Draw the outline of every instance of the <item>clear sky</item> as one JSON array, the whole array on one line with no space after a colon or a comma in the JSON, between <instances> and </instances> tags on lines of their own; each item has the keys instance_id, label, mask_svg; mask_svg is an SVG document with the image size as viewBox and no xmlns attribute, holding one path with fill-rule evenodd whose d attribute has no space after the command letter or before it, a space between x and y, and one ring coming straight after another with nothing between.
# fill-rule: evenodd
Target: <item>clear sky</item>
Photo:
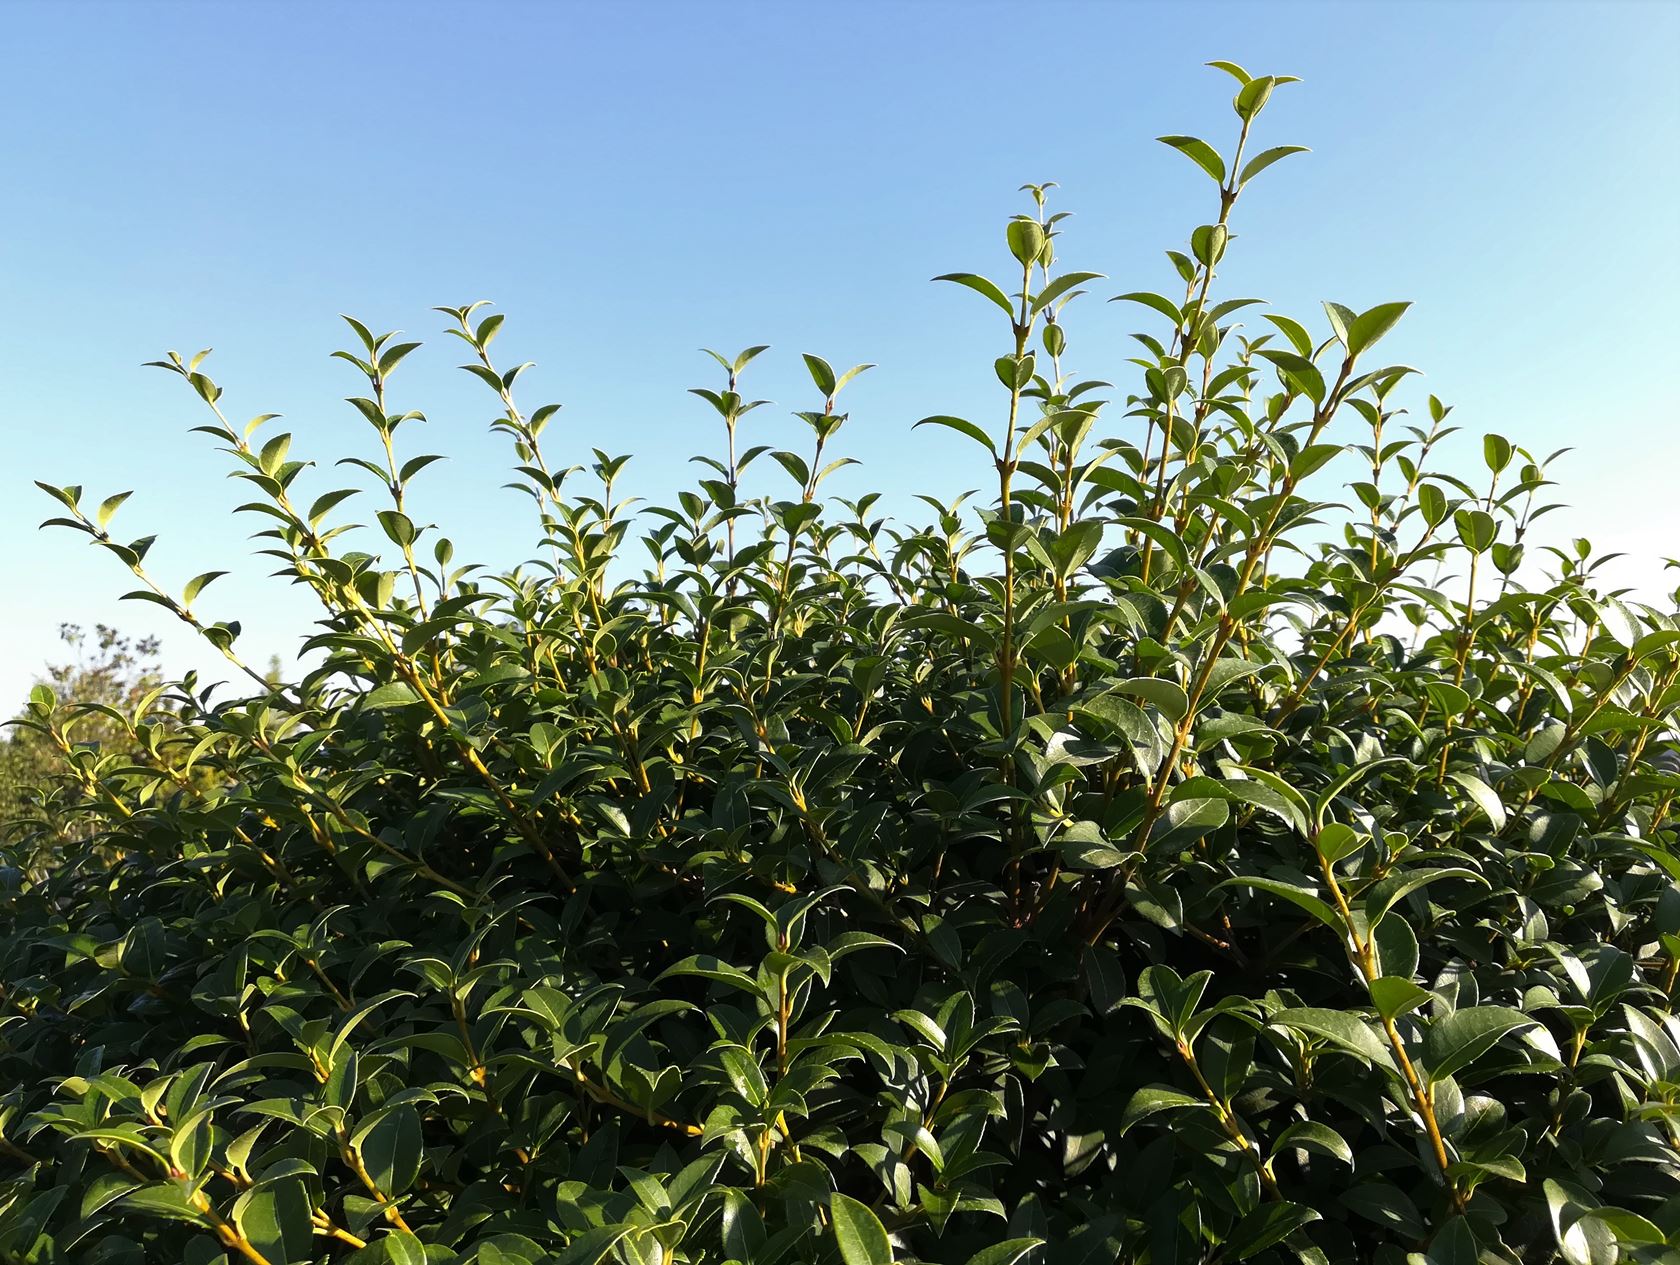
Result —
<instances>
[{"instance_id":1,"label":"clear sky","mask_svg":"<svg viewBox=\"0 0 1680 1265\"><path fill-rule=\"evenodd\" d=\"M1438 392L1473 436L1492 429L1541 452L1572 445L1552 531L1637 555L1613 574L1656 595L1662 555L1680 554L1680 410L1675 406L1680 3L1035 3L197 4L10 1L0 7L0 324L0 712L53 654L60 620L161 633L172 669L210 661L160 610L114 599L130 586L116 561L37 523L53 509L31 478L135 494L117 520L130 536L159 535L150 562L170 584L215 567L235 571L200 599L207 617L242 619L249 658L290 651L312 616L300 593L271 578L230 509L242 500L182 383L140 365L169 348L216 347L211 365L235 417L284 412L317 490L337 485L329 464L372 438L340 398L354 390L339 311L428 341L395 379L395 402L430 416L401 437L451 458L421 476L415 517L443 524L465 557L511 562L530 552L525 501L501 487L508 449L485 429L493 410L428 308L489 297L510 314L496 351L535 362L523 399L566 404L549 440L555 461L586 460L589 447L633 453L626 490L658 498L687 477L686 456L719 447L707 407L684 391L715 379L699 348L773 344L744 385L778 404L753 414L749 442L804 442L790 410L814 405L797 353L881 365L850 388L841 449L865 462L835 478L834 490L956 493L987 478L964 440L910 423L936 411L996 420L990 364L1007 339L979 298L927 279L954 269L1005 274L1002 228L1024 181L1060 181L1056 205L1072 211L1062 264L1112 277L1070 311L1070 362L1083 376L1115 377L1145 316L1099 299L1168 282L1163 251L1211 216L1209 180L1153 137L1191 132L1229 149L1231 83L1206 60L1301 76L1263 114L1261 143L1312 147L1258 178L1238 208L1223 293L1259 296L1324 330L1319 301L1416 303L1384 350L1426 372L1412 396Z\"/></svg>"}]
</instances>

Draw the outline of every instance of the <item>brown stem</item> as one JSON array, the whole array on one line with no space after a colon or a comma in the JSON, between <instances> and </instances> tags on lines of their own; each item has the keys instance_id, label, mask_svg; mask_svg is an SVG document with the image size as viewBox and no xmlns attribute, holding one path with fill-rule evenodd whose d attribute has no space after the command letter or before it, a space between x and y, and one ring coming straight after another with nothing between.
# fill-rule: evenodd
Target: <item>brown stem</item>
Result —
<instances>
[{"instance_id":1,"label":"brown stem","mask_svg":"<svg viewBox=\"0 0 1680 1265\"><path fill-rule=\"evenodd\" d=\"M1450 1170L1451 1160L1433 1108L1432 1093L1422 1080L1410 1058L1394 1020L1387 1016L1382 1016L1383 1028L1410 1092L1414 1106L1422 1120L1450 1202L1455 1212L1463 1214L1467 1201ZM1343 922L1349 956L1368 986L1379 977L1371 944L1358 934L1351 909L1335 874L1333 865L1320 853L1320 869Z\"/></svg>"}]
</instances>

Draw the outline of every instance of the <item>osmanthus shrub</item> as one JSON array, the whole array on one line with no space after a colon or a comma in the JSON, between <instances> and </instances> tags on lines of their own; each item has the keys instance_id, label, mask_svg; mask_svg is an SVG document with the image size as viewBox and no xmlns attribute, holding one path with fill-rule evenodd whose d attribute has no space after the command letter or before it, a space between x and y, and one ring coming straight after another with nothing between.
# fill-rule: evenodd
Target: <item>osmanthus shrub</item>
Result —
<instances>
[{"instance_id":1,"label":"osmanthus shrub","mask_svg":"<svg viewBox=\"0 0 1680 1265\"><path fill-rule=\"evenodd\" d=\"M423 468L392 373L415 348L351 321L371 488L319 486L269 420L232 421L200 358L169 357L249 491L266 553L322 603L311 672L231 701L192 680L102 716L134 734L118 751L76 741L77 707L40 691L26 719L64 753L14 841L0 900L0 1262L115 1264L721 1263L1548 1262L1674 1261L1680 1244L1680 869L1674 820L1680 621L1601 587L1588 543L1545 556L1530 541L1546 508L1544 463L1494 434L1464 478L1437 467L1448 409L1409 398L1408 370L1380 356L1404 303L1292 319L1214 286L1239 202L1293 147L1261 148L1251 133L1279 78L1220 64L1237 82L1233 142L1164 137L1209 176L1211 214L1148 289L1057 268L1061 221L1039 186L1006 231L997 278L953 272L952 296L996 310L993 406L983 416L925 418L969 446L996 493L902 527L873 498L829 500L849 373L808 355L812 395L794 422L770 424L742 384L762 347L723 357L701 400L721 424L697 485L633 513L621 456L583 453L550 405L528 410L494 346L503 319L474 305L446 311L533 503L535 558L511 571L466 566L408 507ZM148 571L150 539L112 535L119 503L52 486L60 522L125 563L139 587L238 663L235 625L198 614L210 574L167 588ZM1069 308L1118 291L1145 327L1131 354L1089 347L1074 371Z\"/></svg>"}]
</instances>

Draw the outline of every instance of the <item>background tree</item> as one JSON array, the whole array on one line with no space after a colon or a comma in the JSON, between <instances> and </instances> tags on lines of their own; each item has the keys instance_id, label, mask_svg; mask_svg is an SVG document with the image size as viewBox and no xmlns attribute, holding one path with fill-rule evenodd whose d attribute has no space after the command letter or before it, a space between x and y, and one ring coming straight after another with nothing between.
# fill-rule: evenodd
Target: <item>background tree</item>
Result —
<instances>
[{"instance_id":1,"label":"background tree","mask_svg":"<svg viewBox=\"0 0 1680 1265\"><path fill-rule=\"evenodd\" d=\"M66 779L74 780L61 737L70 744L117 756L133 750L136 742L130 725L110 712L127 713L164 684L155 637L134 639L107 625L96 624L91 635L75 624L62 624L58 633L72 657L48 666L39 684L65 711L65 723L56 735L30 723L21 712L9 723L0 739L0 835L41 826L43 798L58 789ZM60 827L75 829L69 822L60 820Z\"/></svg>"}]
</instances>

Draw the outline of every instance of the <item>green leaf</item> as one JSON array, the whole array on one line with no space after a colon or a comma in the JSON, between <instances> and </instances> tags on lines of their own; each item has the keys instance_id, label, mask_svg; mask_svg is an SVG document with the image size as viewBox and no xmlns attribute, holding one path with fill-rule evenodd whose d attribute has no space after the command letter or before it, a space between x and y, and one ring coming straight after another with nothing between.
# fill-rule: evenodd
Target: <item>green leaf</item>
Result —
<instances>
[{"instance_id":1,"label":"green leaf","mask_svg":"<svg viewBox=\"0 0 1680 1265\"><path fill-rule=\"evenodd\" d=\"M1030 310L1035 313L1052 304L1063 295L1078 286L1093 280L1102 279L1102 274L1090 272L1071 272L1052 279L1031 301Z\"/></svg>"},{"instance_id":2,"label":"green leaf","mask_svg":"<svg viewBox=\"0 0 1680 1265\"><path fill-rule=\"evenodd\" d=\"M834 390L836 394L852 380L864 372L877 366L872 363L863 363L854 366L839 375Z\"/></svg>"},{"instance_id":3,"label":"green leaf","mask_svg":"<svg viewBox=\"0 0 1680 1265\"><path fill-rule=\"evenodd\" d=\"M176 1182L161 1182L131 1190L122 1197L118 1209L122 1211L187 1223L207 1230L211 1224L205 1214L188 1202L183 1187Z\"/></svg>"},{"instance_id":4,"label":"green leaf","mask_svg":"<svg viewBox=\"0 0 1680 1265\"><path fill-rule=\"evenodd\" d=\"M403 682L390 682L376 688L363 696L362 704L363 710L379 710L399 707L420 701L419 697L409 685Z\"/></svg>"},{"instance_id":5,"label":"green leaf","mask_svg":"<svg viewBox=\"0 0 1680 1265\"><path fill-rule=\"evenodd\" d=\"M1273 1155L1292 1149L1308 1150L1337 1159L1351 1167L1353 1163L1353 1151L1345 1137L1327 1125L1316 1121L1299 1121L1280 1132L1273 1144Z\"/></svg>"},{"instance_id":6,"label":"green leaf","mask_svg":"<svg viewBox=\"0 0 1680 1265\"><path fill-rule=\"evenodd\" d=\"M417 530L407 515L392 509L378 511L377 517L387 537L400 546L411 546L417 535Z\"/></svg>"},{"instance_id":7,"label":"green leaf","mask_svg":"<svg viewBox=\"0 0 1680 1265\"><path fill-rule=\"evenodd\" d=\"M1510 576L1521 566L1525 552L1525 546L1519 543L1495 542L1491 547L1491 554L1494 565L1501 575Z\"/></svg>"},{"instance_id":8,"label":"green leaf","mask_svg":"<svg viewBox=\"0 0 1680 1265\"><path fill-rule=\"evenodd\" d=\"M1304 832L1305 820L1297 802L1274 787L1258 779L1218 779L1197 775L1177 784L1170 793L1168 803L1186 799L1215 798L1259 809Z\"/></svg>"},{"instance_id":9,"label":"green leaf","mask_svg":"<svg viewBox=\"0 0 1680 1265\"><path fill-rule=\"evenodd\" d=\"M1480 1250L1468 1219L1464 1216L1456 1216L1449 1219L1436 1233L1430 1243L1428 1257L1429 1265L1478 1265L1481 1258Z\"/></svg>"},{"instance_id":10,"label":"green leaf","mask_svg":"<svg viewBox=\"0 0 1680 1265\"><path fill-rule=\"evenodd\" d=\"M1294 319L1275 313L1267 313L1265 319L1276 326L1284 333L1300 357L1310 358L1313 352L1314 343L1313 339L1304 326Z\"/></svg>"},{"instance_id":11,"label":"green leaf","mask_svg":"<svg viewBox=\"0 0 1680 1265\"><path fill-rule=\"evenodd\" d=\"M1680 643L1680 630L1666 629L1651 632L1637 638L1631 648L1633 660L1638 661Z\"/></svg>"},{"instance_id":12,"label":"green leaf","mask_svg":"<svg viewBox=\"0 0 1680 1265\"><path fill-rule=\"evenodd\" d=\"M1192 252L1200 263L1210 268L1216 265L1222 258L1229 239L1229 232L1224 224L1201 225L1193 231L1191 240Z\"/></svg>"},{"instance_id":13,"label":"green leaf","mask_svg":"<svg viewBox=\"0 0 1680 1265\"><path fill-rule=\"evenodd\" d=\"M1482 1056L1509 1032L1531 1025L1536 1022L1518 1010L1492 1005L1459 1010L1434 1021L1424 1033L1421 1045L1421 1057L1432 1083L1450 1077Z\"/></svg>"},{"instance_id":14,"label":"green leaf","mask_svg":"<svg viewBox=\"0 0 1680 1265\"><path fill-rule=\"evenodd\" d=\"M1494 433L1487 433L1483 439L1484 462L1492 473L1498 474L1508 466L1512 458L1513 449L1509 440L1502 436Z\"/></svg>"},{"instance_id":15,"label":"green leaf","mask_svg":"<svg viewBox=\"0 0 1680 1265\"><path fill-rule=\"evenodd\" d=\"M1615 597L1605 597L1597 604L1597 614L1605 632L1622 647L1630 648L1636 645L1641 635L1639 621L1625 604Z\"/></svg>"},{"instance_id":16,"label":"green leaf","mask_svg":"<svg viewBox=\"0 0 1680 1265\"><path fill-rule=\"evenodd\" d=\"M1036 221L1023 217L1017 217L1009 223L1006 232L1009 249L1017 261L1024 265L1030 265L1039 262L1046 240L1045 228Z\"/></svg>"},{"instance_id":17,"label":"green leaf","mask_svg":"<svg viewBox=\"0 0 1680 1265\"><path fill-rule=\"evenodd\" d=\"M1613 1265L1621 1258L1610 1223L1601 1218L1591 1199L1582 1189L1548 1177L1542 1184L1558 1245L1564 1260L1570 1265Z\"/></svg>"},{"instance_id":18,"label":"green leaf","mask_svg":"<svg viewBox=\"0 0 1680 1265\"><path fill-rule=\"evenodd\" d=\"M628 1224L619 1224L596 1227L586 1231L570 1241L563 1252L553 1258L553 1265L601 1265L616 1246L630 1237L639 1227Z\"/></svg>"},{"instance_id":19,"label":"green leaf","mask_svg":"<svg viewBox=\"0 0 1680 1265\"><path fill-rule=\"evenodd\" d=\"M382 1247L391 1265L426 1265L427 1255L423 1242L413 1233L399 1229L394 1229L384 1234L377 1242ZM483 1259L485 1250L480 1248L481 1265L489 1265Z\"/></svg>"},{"instance_id":20,"label":"green leaf","mask_svg":"<svg viewBox=\"0 0 1680 1265\"><path fill-rule=\"evenodd\" d=\"M340 1051L344 1049L351 1035L374 1011L392 1001L411 998L415 995L408 991L392 989L380 993L357 1004L338 1019L332 1030L332 1036L327 1048L328 1062L336 1062Z\"/></svg>"},{"instance_id":21,"label":"green leaf","mask_svg":"<svg viewBox=\"0 0 1680 1265\"><path fill-rule=\"evenodd\" d=\"M657 977L656 982L669 978L683 976L692 976L727 985L758 997L764 996L763 991L753 977L740 969L710 954L696 954L685 958L669 967Z\"/></svg>"},{"instance_id":22,"label":"green leaf","mask_svg":"<svg viewBox=\"0 0 1680 1265\"><path fill-rule=\"evenodd\" d=\"M1117 682L1111 688L1110 692L1141 698L1153 705L1171 722L1178 723L1188 714L1189 700L1183 688L1176 683L1158 678L1141 677Z\"/></svg>"},{"instance_id":23,"label":"green leaf","mask_svg":"<svg viewBox=\"0 0 1680 1265\"><path fill-rule=\"evenodd\" d=\"M116 510L132 495L132 491L124 491L105 499L98 508L96 515L96 521L101 528L107 527Z\"/></svg>"},{"instance_id":24,"label":"green leaf","mask_svg":"<svg viewBox=\"0 0 1680 1265\"><path fill-rule=\"evenodd\" d=\"M322 494L312 502L307 515L310 523L316 523L335 506L350 497L359 494L359 489L338 489Z\"/></svg>"},{"instance_id":25,"label":"green leaf","mask_svg":"<svg viewBox=\"0 0 1680 1265\"><path fill-rule=\"evenodd\" d=\"M1379 1014L1386 1018L1393 1019L1427 1004L1435 996L1410 980L1395 976L1382 976L1370 982L1368 987L1372 1001Z\"/></svg>"},{"instance_id":26,"label":"green leaf","mask_svg":"<svg viewBox=\"0 0 1680 1265\"><path fill-rule=\"evenodd\" d=\"M833 397L837 385L835 372L825 359L808 353L803 355L803 359L817 389L825 397Z\"/></svg>"},{"instance_id":27,"label":"green leaf","mask_svg":"<svg viewBox=\"0 0 1680 1265\"><path fill-rule=\"evenodd\" d=\"M892 1265L893 1255L886 1229L868 1206L846 1195L836 1193L830 1196L829 1206L835 1236L844 1265Z\"/></svg>"},{"instance_id":28,"label":"green leaf","mask_svg":"<svg viewBox=\"0 0 1680 1265\"><path fill-rule=\"evenodd\" d=\"M216 579L226 574L226 571L217 570L203 573L192 578L186 585L183 591L182 604L189 607L203 589Z\"/></svg>"},{"instance_id":29,"label":"green leaf","mask_svg":"<svg viewBox=\"0 0 1680 1265\"><path fill-rule=\"evenodd\" d=\"M1112 692L1081 701L1075 707L1076 716L1091 718L1126 742L1136 754L1140 769L1152 775L1164 751L1155 721L1136 704Z\"/></svg>"},{"instance_id":30,"label":"green leaf","mask_svg":"<svg viewBox=\"0 0 1680 1265\"><path fill-rule=\"evenodd\" d=\"M170 1160L174 1166L195 1179L202 1175L210 1160L213 1146L211 1108L202 1108L172 1130L170 1141Z\"/></svg>"},{"instance_id":31,"label":"green leaf","mask_svg":"<svg viewBox=\"0 0 1680 1265\"><path fill-rule=\"evenodd\" d=\"M925 425L936 425L957 431L975 440L996 457L996 450L992 440L979 426L958 417L943 415L935 415L922 418L914 424L913 428Z\"/></svg>"},{"instance_id":32,"label":"green leaf","mask_svg":"<svg viewBox=\"0 0 1680 1265\"><path fill-rule=\"evenodd\" d=\"M283 433L273 437L264 444L257 457L259 466L264 473L272 476L278 472L287 455L292 436L288 433Z\"/></svg>"},{"instance_id":33,"label":"green leaf","mask_svg":"<svg viewBox=\"0 0 1680 1265\"><path fill-rule=\"evenodd\" d=\"M1282 382L1292 392L1304 396L1316 404L1322 404L1327 391L1322 374L1314 364L1303 355L1271 349L1261 349L1260 354L1274 365Z\"/></svg>"},{"instance_id":34,"label":"green leaf","mask_svg":"<svg viewBox=\"0 0 1680 1265\"><path fill-rule=\"evenodd\" d=\"M1145 536L1163 549L1181 569L1190 566L1188 550L1181 537L1165 524L1137 516L1127 516L1117 520L1120 526Z\"/></svg>"},{"instance_id":35,"label":"green leaf","mask_svg":"<svg viewBox=\"0 0 1680 1265\"><path fill-rule=\"evenodd\" d=\"M1133 1094L1120 1120L1118 1131L1122 1136L1135 1124L1148 1117L1164 1111L1192 1108L1205 1108L1209 1105L1204 1100L1164 1085L1145 1086Z\"/></svg>"},{"instance_id":36,"label":"green leaf","mask_svg":"<svg viewBox=\"0 0 1680 1265\"><path fill-rule=\"evenodd\" d=\"M388 1111L362 1135L359 1147L365 1165L383 1194L392 1198L405 1194L418 1178L423 1150L423 1142L420 1115L412 1105L402 1104Z\"/></svg>"},{"instance_id":37,"label":"green leaf","mask_svg":"<svg viewBox=\"0 0 1680 1265\"><path fill-rule=\"evenodd\" d=\"M1487 818L1495 834L1503 832L1508 820L1503 804L1497 792L1479 777L1466 771L1457 770L1449 772L1450 778L1464 788L1472 800Z\"/></svg>"},{"instance_id":38,"label":"green leaf","mask_svg":"<svg viewBox=\"0 0 1680 1265\"><path fill-rule=\"evenodd\" d=\"M1306 147L1291 145L1270 148L1258 154L1243 166L1238 182L1239 186L1245 185L1255 176L1281 159L1296 153L1310 152Z\"/></svg>"},{"instance_id":39,"label":"green leaf","mask_svg":"<svg viewBox=\"0 0 1680 1265\"><path fill-rule=\"evenodd\" d=\"M1479 554L1485 552L1495 540L1498 530L1498 525L1491 515L1481 509L1461 509L1455 513L1454 518L1460 541L1473 553Z\"/></svg>"},{"instance_id":40,"label":"green leaf","mask_svg":"<svg viewBox=\"0 0 1680 1265\"><path fill-rule=\"evenodd\" d=\"M1326 824L1314 838L1315 847L1322 857L1332 865L1359 850L1367 841L1366 836L1343 823L1332 822Z\"/></svg>"},{"instance_id":41,"label":"green leaf","mask_svg":"<svg viewBox=\"0 0 1680 1265\"><path fill-rule=\"evenodd\" d=\"M1226 823L1230 817L1229 800L1223 797L1176 799L1168 805L1151 837L1150 847L1185 848Z\"/></svg>"},{"instance_id":42,"label":"green leaf","mask_svg":"<svg viewBox=\"0 0 1680 1265\"><path fill-rule=\"evenodd\" d=\"M1015 1265L1036 1248L1045 1244L1045 1240L1035 1237L1021 1237L1007 1240L983 1249L970 1258L967 1265Z\"/></svg>"},{"instance_id":43,"label":"green leaf","mask_svg":"<svg viewBox=\"0 0 1680 1265\"><path fill-rule=\"evenodd\" d=\"M1226 173L1224 160L1208 143L1195 137L1170 135L1158 137L1158 141L1182 152L1200 167L1217 183L1223 183Z\"/></svg>"},{"instance_id":44,"label":"green leaf","mask_svg":"<svg viewBox=\"0 0 1680 1265\"><path fill-rule=\"evenodd\" d=\"M1320 1219L1320 1214L1311 1208L1285 1200L1274 1200L1263 1203L1241 1218L1232 1229L1221 1251L1221 1259L1246 1260L1280 1242L1302 1227Z\"/></svg>"},{"instance_id":45,"label":"green leaf","mask_svg":"<svg viewBox=\"0 0 1680 1265\"><path fill-rule=\"evenodd\" d=\"M1240 89L1233 102L1234 108L1240 117L1246 120L1252 119L1264 106L1276 84L1285 80L1272 76L1264 76L1252 80Z\"/></svg>"},{"instance_id":46,"label":"green leaf","mask_svg":"<svg viewBox=\"0 0 1680 1265\"><path fill-rule=\"evenodd\" d=\"M1380 1179L1346 1189L1341 1196L1342 1202L1350 1209L1382 1226L1391 1234L1407 1240L1421 1239L1426 1231L1422 1216L1413 1200L1395 1184Z\"/></svg>"},{"instance_id":47,"label":"green leaf","mask_svg":"<svg viewBox=\"0 0 1680 1265\"><path fill-rule=\"evenodd\" d=\"M938 275L932 279L962 285L983 295L990 300L1013 319L1014 311L1007 296L997 285L984 277L976 274L960 273Z\"/></svg>"},{"instance_id":48,"label":"green leaf","mask_svg":"<svg viewBox=\"0 0 1680 1265\"><path fill-rule=\"evenodd\" d=\"M1592 1215L1611 1229L1619 1243L1634 1245L1655 1244L1660 1246L1669 1242L1661 1228L1647 1218L1625 1209L1614 1207L1600 1207L1593 1210Z\"/></svg>"},{"instance_id":49,"label":"green leaf","mask_svg":"<svg viewBox=\"0 0 1680 1265\"><path fill-rule=\"evenodd\" d=\"M1343 928L1340 916L1333 907L1306 887L1292 882L1257 876L1243 875L1220 882L1219 887L1234 886L1244 886L1279 896L1305 910L1324 925L1341 932Z\"/></svg>"},{"instance_id":50,"label":"green leaf","mask_svg":"<svg viewBox=\"0 0 1680 1265\"><path fill-rule=\"evenodd\" d=\"M1084 949L1084 965L1091 1001L1098 1014L1108 1015L1119 1009L1127 991L1124 968L1119 956L1105 945L1093 944Z\"/></svg>"},{"instance_id":51,"label":"green leaf","mask_svg":"<svg viewBox=\"0 0 1680 1265\"><path fill-rule=\"evenodd\" d=\"M1364 1020L1351 1013L1323 1008L1293 1008L1282 1010L1270 1017L1270 1024L1291 1028L1329 1041L1337 1047L1369 1063L1390 1072L1396 1071L1390 1047Z\"/></svg>"},{"instance_id":52,"label":"green leaf","mask_svg":"<svg viewBox=\"0 0 1680 1265\"><path fill-rule=\"evenodd\" d=\"M936 1050L944 1051L949 1043L949 1037L945 1030L935 1019L919 1010L906 1008L894 1012L893 1017L915 1031Z\"/></svg>"},{"instance_id":53,"label":"green leaf","mask_svg":"<svg viewBox=\"0 0 1680 1265\"><path fill-rule=\"evenodd\" d=\"M1111 302L1129 301L1138 303L1156 310L1169 319L1175 328L1183 324L1184 317L1178 306L1168 299L1158 294L1147 292L1132 292L1114 297Z\"/></svg>"},{"instance_id":54,"label":"green leaf","mask_svg":"<svg viewBox=\"0 0 1680 1265\"><path fill-rule=\"evenodd\" d=\"M1372 885L1365 894L1364 905L1368 926L1375 927L1398 902L1413 891L1438 880L1447 878L1464 879L1485 887L1489 884L1480 874L1462 867L1427 867L1416 869L1405 869L1390 873Z\"/></svg>"},{"instance_id":55,"label":"green leaf","mask_svg":"<svg viewBox=\"0 0 1680 1265\"><path fill-rule=\"evenodd\" d=\"M394 345L386 350L380 357L377 366L381 374L389 375L399 362L413 351L419 348L423 344L416 342L408 342Z\"/></svg>"},{"instance_id":56,"label":"green leaf","mask_svg":"<svg viewBox=\"0 0 1680 1265\"><path fill-rule=\"evenodd\" d=\"M399 471L399 482L406 484L416 475L431 464L447 459L440 454L421 454L409 459L403 463Z\"/></svg>"},{"instance_id":57,"label":"green leaf","mask_svg":"<svg viewBox=\"0 0 1680 1265\"><path fill-rule=\"evenodd\" d=\"M1343 771L1322 791L1315 797L1313 820L1314 828L1323 830L1327 812L1338 797L1356 783L1387 766L1408 763L1402 756L1387 756L1376 759L1360 762Z\"/></svg>"},{"instance_id":58,"label":"green leaf","mask_svg":"<svg viewBox=\"0 0 1680 1265\"><path fill-rule=\"evenodd\" d=\"M1436 484L1420 483L1417 489L1418 502L1425 521L1432 528L1439 525L1447 517L1448 507L1445 495Z\"/></svg>"},{"instance_id":59,"label":"green leaf","mask_svg":"<svg viewBox=\"0 0 1680 1265\"><path fill-rule=\"evenodd\" d=\"M82 492L82 487L74 485L60 487L37 480L33 480L36 486L73 511L77 508Z\"/></svg>"},{"instance_id":60,"label":"green leaf","mask_svg":"<svg viewBox=\"0 0 1680 1265\"><path fill-rule=\"evenodd\" d=\"M1290 475L1297 483L1320 469L1343 451L1343 446L1338 444L1311 444L1302 449L1290 463L1289 468Z\"/></svg>"},{"instance_id":61,"label":"green leaf","mask_svg":"<svg viewBox=\"0 0 1680 1265\"><path fill-rule=\"evenodd\" d=\"M1430 681L1425 683L1424 688L1432 704L1442 716L1461 716L1469 707L1472 701L1471 697L1467 691L1446 681Z\"/></svg>"},{"instance_id":62,"label":"green leaf","mask_svg":"<svg viewBox=\"0 0 1680 1265\"><path fill-rule=\"evenodd\" d=\"M1331 332L1341 339L1342 347L1347 345L1347 334L1359 317L1359 313L1336 302L1325 302L1324 312L1331 323Z\"/></svg>"},{"instance_id":63,"label":"green leaf","mask_svg":"<svg viewBox=\"0 0 1680 1265\"><path fill-rule=\"evenodd\" d=\"M286 1179L265 1184L243 1194L234 1204L233 1221L242 1234L271 1265L305 1265L312 1257L312 1207L304 1181L297 1179Z\"/></svg>"},{"instance_id":64,"label":"green leaf","mask_svg":"<svg viewBox=\"0 0 1680 1265\"><path fill-rule=\"evenodd\" d=\"M1381 339L1399 320L1411 304L1407 302L1392 302L1373 307L1356 318L1349 329L1347 346L1350 356L1357 356Z\"/></svg>"}]
</instances>

